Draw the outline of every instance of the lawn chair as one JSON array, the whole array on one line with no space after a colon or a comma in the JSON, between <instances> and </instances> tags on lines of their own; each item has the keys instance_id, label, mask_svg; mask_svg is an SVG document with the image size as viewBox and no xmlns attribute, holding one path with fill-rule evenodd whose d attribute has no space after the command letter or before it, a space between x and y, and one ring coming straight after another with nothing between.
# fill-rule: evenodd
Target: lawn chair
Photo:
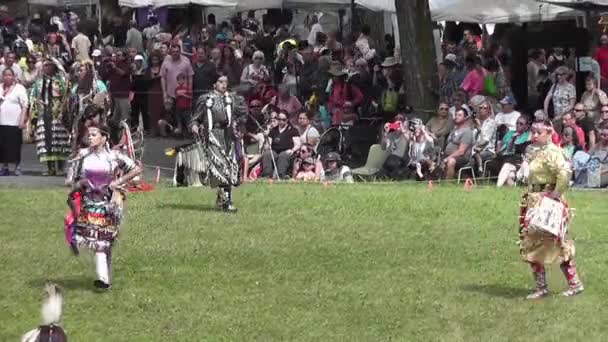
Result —
<instances>
[{"instance_id":1,"label":"lawn chair","mask_svg":"<svg viewBox=\"0 0 608 342\"><path fill-rule=\"evenodd\" d=\"M387 150L383 150L380 144L373 144L370 148L366 162L366 164L362 167L352 170L353 177L354 176L364 182L368 178L375 180L375 175L381 170L382 166L390 154Z\"/></svg>"}]
</instances>

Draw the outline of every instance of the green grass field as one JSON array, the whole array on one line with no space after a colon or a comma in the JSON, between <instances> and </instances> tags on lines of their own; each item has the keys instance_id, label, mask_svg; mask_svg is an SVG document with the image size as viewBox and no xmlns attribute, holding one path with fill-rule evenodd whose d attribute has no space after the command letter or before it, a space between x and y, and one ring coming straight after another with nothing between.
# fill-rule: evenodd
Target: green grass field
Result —
<instances>
[{"instance_id":1,"label":"green grass field","mask_svg":"<svg viewBox=\"0 0 608 342\"><path fill-rule=\"evenodd\" d=\"M608 329L602 322L606 314L608 232L604 231L608 219L607 192L570 192L571 204L577 209L572 230L576 241L579 272L588 290L576 298L561 298L558 294L566 285L557 265L548 269L551 298L531 303L522 299L534 285L528 266L519 260L517 241L518 189L477 188L465 193L461 187L442 185L430 192L423 186L398 184L325 186L305 184L246 185L236 190L235 199L240 211L235 216L213 211L214 193L206 189L161 189L150 193L130 195L122 234L114 253L113 289L105 294L93 291L94 269L90 257L72 257L62 238L65 191L0 188L0 280L0 341L17 341L21 334L39 324L39 305L44 282L50 280L61 284L66 290L63 325L72 341L504 341L606 341Z\"/></svg>"}]
</instances>

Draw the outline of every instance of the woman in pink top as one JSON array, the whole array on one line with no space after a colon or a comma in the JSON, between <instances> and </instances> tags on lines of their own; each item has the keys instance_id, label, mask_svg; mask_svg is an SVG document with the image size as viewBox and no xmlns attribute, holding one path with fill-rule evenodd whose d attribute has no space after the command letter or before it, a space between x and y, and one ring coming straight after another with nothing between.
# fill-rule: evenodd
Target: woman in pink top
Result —
<instances>
[{"instance_id":1,"label":"woman in pink top","mask_svg":"<svg viewBox=\"0 0 608 342\"><path fill-rule=\"evenodd\" d=\"M468 97L470 98L481 93L483 88L483 83L486 73L485 69L482 66L481 58L477 56L473 57L467 57L466 62L467 66L473 65L472 67L465 77L460 87L467 92Z\"/></svg>"},{"instance_id":2,"label":"woman in pink top","mask_svg":"<svg viewBox=\"0 0 608 342\"><path fill-rule=\"evenodd\" d=\"M291 95L289 90L289 86L281 83L278 87L278 94L271 99L270 103L278 108L278 109L283 110L289 114L290 122L297 123L297 114L303 107L301 103L296 96Z\"/></svg>"}]
</instances>

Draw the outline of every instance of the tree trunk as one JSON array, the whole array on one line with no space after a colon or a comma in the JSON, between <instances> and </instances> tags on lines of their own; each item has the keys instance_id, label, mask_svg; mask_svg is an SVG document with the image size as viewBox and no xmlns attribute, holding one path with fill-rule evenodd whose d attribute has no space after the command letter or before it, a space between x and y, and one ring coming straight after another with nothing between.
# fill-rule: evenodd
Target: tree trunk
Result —
<instances>
[{"instance_id":1,"label":"tree trunk","mask_svg":"<svg viewBox=\"0 0 608 342\"><path fill-rule=\"evenodd\" d=\"M437 98L432 92L438 88L437 68L433 30L433 26L430 15L429 0L395 0L395 4L399 29L402 61L407 104L412 107L416 113L428 115L436 110Z\"/></svg>"}]
</instances>

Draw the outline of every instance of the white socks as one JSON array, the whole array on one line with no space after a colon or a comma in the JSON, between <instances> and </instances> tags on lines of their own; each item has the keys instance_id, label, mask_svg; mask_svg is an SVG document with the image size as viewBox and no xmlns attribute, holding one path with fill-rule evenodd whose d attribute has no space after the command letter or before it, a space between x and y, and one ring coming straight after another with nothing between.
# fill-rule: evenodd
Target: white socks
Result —
<instances>
[{"instance_id":1,"label":"white socks","mask_svg":"<svg viewBox=\"0 0 608 342\"><path fill-rule=\"evenodd\" d=\"M106 253L102 252L95 252L96 271L98 279L99 280L107 284L110 284L109 273L108 259Z\"/></svg>"}]
</instances>

